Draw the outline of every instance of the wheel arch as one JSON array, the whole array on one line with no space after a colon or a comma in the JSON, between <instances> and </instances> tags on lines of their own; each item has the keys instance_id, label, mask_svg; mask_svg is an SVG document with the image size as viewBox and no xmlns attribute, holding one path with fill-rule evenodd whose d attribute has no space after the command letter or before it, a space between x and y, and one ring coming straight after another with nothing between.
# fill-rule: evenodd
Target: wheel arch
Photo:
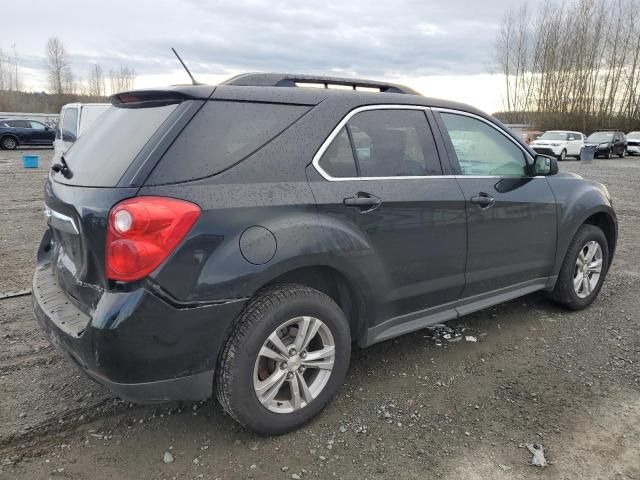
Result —
<instances>
[{"instance_id":1,"label":"wheel arch","mask_svg":"<svg viewBox=\"0 0 640 480\"><path fill-rule=\"evenodd\" d=\"M588 224L595 226L602 230L607 240L609 256L609 264L610 266L613 259L617 241L617 228L616 223L613 217L610 213L603 211L595 212L583 221L582 225Z\"/></svg>"},{"instance_id":2,"label":"wheel arch","mask_svg":"<svg viewBox=\"0 0 640 480\"><path fill-rule=\"evenodd\" d=\"M343 311L349 323L352 339L359 343L363 340L366 330L365 317L366 303L364 295L355 280L349 278L346 274L331 266L323 265L311 265L293 269L281 274L264 284L262 288L268 287L278 284L299 284L313 288L324 293L334 300Z\"/></svg>"}]
</instances>

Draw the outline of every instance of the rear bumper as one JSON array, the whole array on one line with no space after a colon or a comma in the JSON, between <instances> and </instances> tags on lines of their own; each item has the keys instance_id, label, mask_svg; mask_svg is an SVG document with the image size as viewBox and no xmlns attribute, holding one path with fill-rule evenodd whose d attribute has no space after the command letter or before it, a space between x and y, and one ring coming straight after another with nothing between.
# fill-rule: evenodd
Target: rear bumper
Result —
<instances>
[{"instance_id":1,"label":"rear bumper","mask_svg":"<svg viewBox=\"0 0 640 480\"><path fill-rule=\"evenodd\" d=\"M51 343L73 360L86 374L122 398L137 403L156 403L174 400L197 400L211 397L216 360L228 327L244 304L243 300L200 306L196 308L176 308L143 288L125 293L104 292L95 308L88 313L81 312L56 284L50 263L39 262L33 282L33 305L37 322ZM78 317L80 324L68 321Z\"/></svg>"}]
</instances>

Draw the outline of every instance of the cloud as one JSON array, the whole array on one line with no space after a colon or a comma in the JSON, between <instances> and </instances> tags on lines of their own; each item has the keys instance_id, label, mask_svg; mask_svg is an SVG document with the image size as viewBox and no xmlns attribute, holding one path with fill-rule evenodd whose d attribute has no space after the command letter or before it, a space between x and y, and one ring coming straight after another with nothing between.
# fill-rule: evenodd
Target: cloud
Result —
<instances>
[{"instance_id":1,"label":"cloud","mask_svg":"<svg viewBox=\"0 0 640 480\"><path fill-rule=\"evenodd\" d=\"M420 0L401 0L390 2L365 0L314 2L294 2L282 0L255 0L231 2L186 0L127 1L113 0L100 11L93 11L84 0L65 0L64 15L60 15L60 4L46 0L35 0L32 17L24 17L15 2L8 3L3 12L7 17L24 19L3 25L5 46L15 42L27 67L33 69L44 68L43 52L47 37L58 35L72 54L73 68L78 76L84 76L95 62L101 63L106 71L124 64L134 67L139 75L157 75L177 66L169 48L176 47L195 73L210 74L249 70L311 72L351 72L361 75L465 75L485 73L499 22L505 8L502 0L449 0L445 3ZM26 22L30 25L28 37L24 35Z\"/></svg>"}]
</instances>

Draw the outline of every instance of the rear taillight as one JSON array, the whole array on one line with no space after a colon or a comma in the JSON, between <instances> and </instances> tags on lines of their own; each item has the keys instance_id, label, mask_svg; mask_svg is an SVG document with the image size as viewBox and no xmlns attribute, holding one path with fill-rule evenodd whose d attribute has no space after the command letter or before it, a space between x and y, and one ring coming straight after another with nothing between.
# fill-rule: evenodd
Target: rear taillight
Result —
<instances>
[{"instance_id":1,"label":"rear taillight","mask_svg":"<svg viewBox=\"0 0 640 480\"><path fill-rule=\"evenodd\" d=\"M112 208L109 215L106 250L106 273L108 280L135 281L146 276L168 257L182 240L200 216L201 210L196 204L178 199L162 197L141 196L123 201Z\"/></svg>"}]
</instances>

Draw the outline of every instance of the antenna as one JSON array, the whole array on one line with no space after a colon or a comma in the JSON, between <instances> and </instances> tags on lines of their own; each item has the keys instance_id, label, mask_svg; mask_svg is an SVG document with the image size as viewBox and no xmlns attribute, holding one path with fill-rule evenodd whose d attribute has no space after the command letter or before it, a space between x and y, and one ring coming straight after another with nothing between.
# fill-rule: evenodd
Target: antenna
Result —
<instances>
[{"instance_id":1,"label":"antenna","mask_svg":"<svg viewBox=\"0 0 640 480\"><path fill-rule=\"evenodd\" d=\"M191 79L193 85L202 85L198 82L197 82L183 61L175 49L172 47L171 49Z\"/></svg>"}]
</instances>

